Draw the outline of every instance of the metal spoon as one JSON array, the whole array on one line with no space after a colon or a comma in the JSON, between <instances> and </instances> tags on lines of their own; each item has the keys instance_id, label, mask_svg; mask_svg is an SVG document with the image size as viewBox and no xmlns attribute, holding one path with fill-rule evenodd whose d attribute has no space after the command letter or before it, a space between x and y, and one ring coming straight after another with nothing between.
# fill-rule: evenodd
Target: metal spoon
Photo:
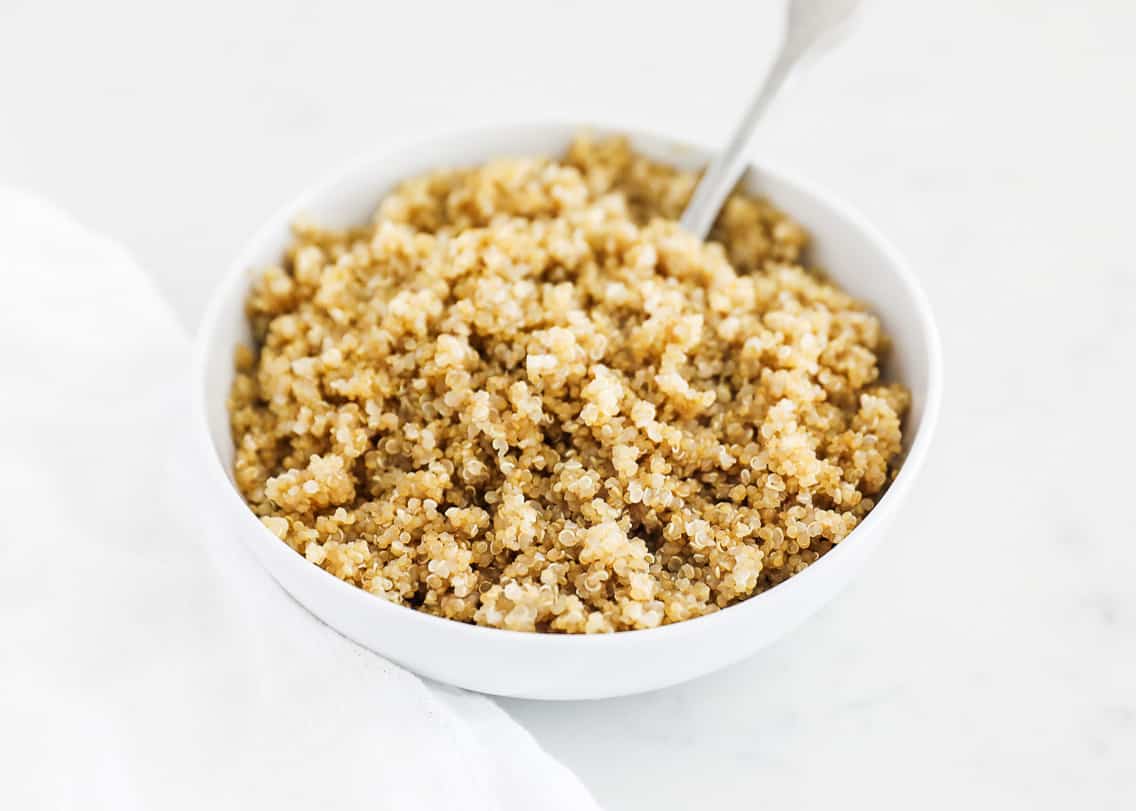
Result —
<instances>
[{"instance_id":1,"label":"metal spoon","mask_svg":"<svg viewBox=\"0 0 1136 811\"><path fill-rule=\"evenodd\" d=\"M745 168L744 150L757 123L773 99L795 73L806 54L814 55L822 49L817 46L830 46L839 41L859 4L859 0L788 0L785 30L777 57L725 148L706 170L680 220L682 227L703 239L707 236L724 202L739 180Z\"/></svg>"}]
</instances>

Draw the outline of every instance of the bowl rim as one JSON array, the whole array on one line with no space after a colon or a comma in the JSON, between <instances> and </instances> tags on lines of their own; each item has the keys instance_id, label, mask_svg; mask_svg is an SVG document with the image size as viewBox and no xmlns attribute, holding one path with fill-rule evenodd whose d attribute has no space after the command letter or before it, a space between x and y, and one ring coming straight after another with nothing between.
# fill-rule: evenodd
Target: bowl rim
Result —
<instances>
[{"instance_id":1,"label":"bowl rim","mask_svg":"<svg viewBox=\"0 0 1136 811\"><path fill-rule=\"evenodd\" d=\"M226 472L212 437L208 417L208 370L214 336L225 308L239 286L247 286L251 268L249 254L302 211L381 160L395 156L405 161L416 151L440 151L448 145L496 136L505 141L538 134L567 139L580 132L625 136L634 141L647 141L704 159L715 151L699 143L638 128L584 123L540 121L451 130L425 138L399 139L366 151L332 168L272 212L240 246L219 284L215 286L194 336L192 371L193 430L205 455L209 481L225 493L224 500L246 517L250 537L283 566L295 569L298 577L308 577L365 611L386 612L391 622L414 623L423 633L464 634L469 640L526 646L536 649L665 643L743 620L789 590L801 591L850 553L846 546L857 536L866 536L896 513L925 462L939 418L943 383L942 342L929 301L902 254L857 210L827 190L790 172L762 163L748 161L745 170L792 187L838 215L866 237L886 257L899 283L913 302L926 347L927 377L926 399L909 451L896 477L867 516L843 540L813 564L770 589L707 615L647 629L637 629L598 634L569 634L514 631L443 618L386 600L334 576L281 542L250 510ZM273 578L280 581L259 554L255 555Z\"/></svg>"}]
</instances>

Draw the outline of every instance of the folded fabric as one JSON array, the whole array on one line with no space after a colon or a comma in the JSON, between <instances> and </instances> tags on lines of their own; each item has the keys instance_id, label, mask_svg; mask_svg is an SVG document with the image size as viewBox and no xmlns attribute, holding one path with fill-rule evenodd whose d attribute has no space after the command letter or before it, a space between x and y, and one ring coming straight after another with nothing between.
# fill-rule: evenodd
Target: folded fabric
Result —
<instances>
[{"instance_id":1,"label":"folded fabric","mask_svg":"<svg viewBox=\"0 0 1136 811\"><path fill-rule=\"evenodd\" d=\"M27 195L0 189L0 341L4 367L0 389L0 493L0 808L194 809L596 809L585 788L491 700L431 684L337 635L291 600L237 543L210 528L211 503L200 495L192 455L187 452L189 343L169 309L123 250Z\"/></svg>"}]
</instances>

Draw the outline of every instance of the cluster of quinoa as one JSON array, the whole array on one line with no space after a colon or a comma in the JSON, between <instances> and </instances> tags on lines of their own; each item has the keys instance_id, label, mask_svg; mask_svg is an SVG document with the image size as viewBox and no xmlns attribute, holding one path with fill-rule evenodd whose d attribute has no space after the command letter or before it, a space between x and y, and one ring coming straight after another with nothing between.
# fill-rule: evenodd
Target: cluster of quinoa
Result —
<instances>
[{"instance_id":1,"label":"cluster of quinoa","mask_svg":"<svg viewBox=\"0 0 1136 811\"><path fill-rule=\"evenodd\" d=\"M893 477L901 456L901 419L910 399L902 386L880 382L879 361L887 342L877 317L800 261L808 235L769 203L740 194L731 197L707 243L681 230L676 221L698 178L633 153L625 141L579 138L561 159L511 159L409 179L381 202L370 224L340 231L299 223L283 262L259 275L246 304L256 346L240 348L229 407L236 448L235 478L248 504L271 531L317 566L382 598L450 619L513 630L588 633L648 628L704 615L761 592L807 567L851 532Z\"/></svg>"}]
</instances>

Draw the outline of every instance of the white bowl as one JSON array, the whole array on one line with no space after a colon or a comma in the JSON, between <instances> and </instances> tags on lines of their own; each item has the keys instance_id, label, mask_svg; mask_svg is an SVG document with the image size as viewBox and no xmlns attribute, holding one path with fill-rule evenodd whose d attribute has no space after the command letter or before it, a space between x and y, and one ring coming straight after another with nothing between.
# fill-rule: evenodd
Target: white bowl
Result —
<instances>
[{"instance_id":1,"label":"white bowl","mask_svg":"<svg viewBox=\"0 0 1136 811\"><path fill-rule=\"evenodd\" d=\"M908 453L900 473L874 510L845 540L811 567L771 590L709 616L658 628L605 635L577 636L511 632L444 620L391 603L343 582L302 558L265 528L243 502L230 476L233 451L225 403L233 376L234 346L249 339L243 304L253 273L279 260L290 235L289 224L302 212L329 224L365 222L383 196L400 180L439 167L473 164L500 156L561 154L580 127L572 124L514 127L463 133L371 156L331 176L276 213L235 258L227 278L213 297L197 337L195 380L200 442L216 507L230 534L248 546L275 579L315 615L348 637L422 675L480 692L538 699L602 698L661 688L703 675L751 655L803 621L841 591L884 537L886 527L908 493L925 459L940 404L941 377L939 340L930 309L906 263L880 235L848 207L811 186L764 167L751 167L746 183L749 190L766 196L806 227L813 237L809 262L826 268L839 285L871 304L895 342L887 372L910 387L914 402L905 426ZM689 169L704 164L710 152L655 135L628 133L637 151Z\"/></svg>"}]
</instances>

